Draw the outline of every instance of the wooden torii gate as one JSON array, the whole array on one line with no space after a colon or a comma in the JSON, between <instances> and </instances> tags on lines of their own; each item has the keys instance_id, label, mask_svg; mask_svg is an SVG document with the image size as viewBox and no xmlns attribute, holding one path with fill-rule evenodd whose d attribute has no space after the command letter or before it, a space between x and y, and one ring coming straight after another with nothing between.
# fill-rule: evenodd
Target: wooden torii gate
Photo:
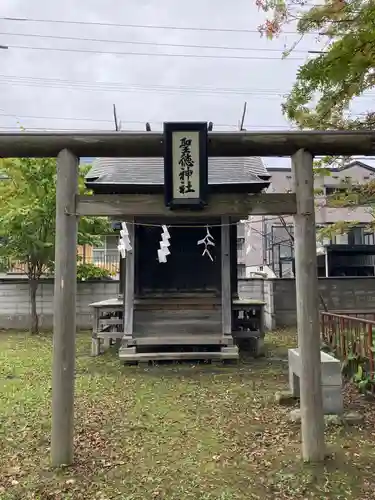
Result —
<instances>
[{"instance_id":1,"label":"wooden torii gate","mask_svg":"<svg viewBox=\"0 0 375 500\"><path fill-rule=\"evenodd\" d=\"M163 134L156 132L131 132L33 133L21 132L17 133L0 133L0 157L57 157L56 232L52 401L52 422L51 461L54 466L73 463L75 341L76 327L76 268L77 222L78 215L109 215L108 208L103 210L103 196L97 211L78 195L78 158L99 156L116 157L163 157ZM230 157L257 156L291 156L295 193L285 194L279 203L285 203L285 213L294 213L298 339L302 369L300 381L301 426L302 434L302 456L305 461L322 461L325 455L324 434L324 419L322 403L320 363L320 342L316 253L316 235L314 198L313 159L314 155L372 155L375 151L375 132L363 131L248 132L208 132L208 156ZM283 214L283 205L275 206L274 200L267 206L267 195L262 195L262 210L257 205L256 214ZM116 195L116 202L108 195L105 206L119 205L125 210L129 195ZM289 209L292 202L296 210Z\"/></svg>"}]
</instances>

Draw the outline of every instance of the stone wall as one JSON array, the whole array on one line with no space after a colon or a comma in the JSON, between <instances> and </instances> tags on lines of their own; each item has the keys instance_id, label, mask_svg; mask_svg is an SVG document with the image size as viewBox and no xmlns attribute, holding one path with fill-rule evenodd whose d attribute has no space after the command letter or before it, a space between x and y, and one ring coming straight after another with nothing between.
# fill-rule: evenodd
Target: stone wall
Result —
<instances>
[{"instance_id":1,"label":"stone wall","mask_svg":"<svg viewBox=\"0 0 375 500\"><path fill-rule=\"evenodd\" d=\"M0 279L0 328L25 329L29 328L30 308L29 289L27 281L23 279L11 279ZM77 283L77 327L83 329L91 328L92 324L92 312L89 306L90 303L116 297L119 289L119 285L118 281L111 281L83 282ZM52 328L53 322L53 280L43 280L38 289L37 302L41 328L46 329Z\"/></svg>"},{"instance_id":2,"label":"stone wall","mask_svg":"<svg viewBox=\"0 0 375 500\"><path fill-rule=\"evenodd\" d=\"M265 301L265 322L268 329L284 326L292 326L296 324L296 296L294 279L241 279L239 283L239 296ZM375 278L368 277L350 278L319 278L319 291L329 311L347 311L354 310L375 312ZM30 304L28 284L25 280L13 279L0 279L0 328L27 329L29 325ZM91 328L92 322L92 312L89 306L90 303L117 297L119 290L119 281L111 281L83 282L77 283L77 327L83 329ZM53 280L43 280L38 290L37 305L41 327L45 329L51 329L53 322ZM319 307L323 309L321 302Z\"/></svg>"},{"instance_id":3,"label":"stone wall","mask_svg":"<svg viewBox=\"0 0 375 500\"><path fill-rule=\"evenodd\" d=\"M296 300L295 279L273 279L267 280L251 279L241 280L239 287L239 292L242 296L256 299L260 299L260 290L263 290L263 299L265 303L266 319L266 323L267 327L291 326L296 324ZM375 278L371 277L354 277L352 278L341 277L337 278L319 278L319 291L324 302L328 310L337 312L358 310L375 312ZM319 306L322 311L324 306L319 300ZM259 282L264 281L263 285Z\"/></svg>"},{"instance_id":4,"label":"stone wall","mask_svg":"<svg viewBox=\"0 0 375 500\"><path fill-rule=\"evenodd\" d=\"M264 300L265 288L266 284L269 280L259 279L246 278L244 279L238 279L238 292L240 296L249 297L255 300Z\"/></svg>"}]
</instances>

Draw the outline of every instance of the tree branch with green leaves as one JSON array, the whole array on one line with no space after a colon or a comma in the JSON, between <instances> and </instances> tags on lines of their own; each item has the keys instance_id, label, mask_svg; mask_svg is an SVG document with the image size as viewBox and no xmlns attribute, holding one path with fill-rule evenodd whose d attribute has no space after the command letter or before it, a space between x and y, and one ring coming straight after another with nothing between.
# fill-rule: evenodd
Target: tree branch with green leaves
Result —
<instances>
[{"instance_id":1,"label":"tree branch with green leaves","mask_svg":"<svg viewBox=\"0 0 375 500\"><path fill-rule=\"evenodd\" d=\"M36 302L37 290L42 276L53 274L55 251L56 182L56 158L50 158L37 159L31 158L20 158L18 159L4 159L0 161L0 170L2 177L0 184L0 256L3 260L20 263L24 269L28 279L30 290L31 316L30 329L32 333L39 333L39 323ZM97 217L88 218L82 217L79 222L78 239L78 244L95 244L101 235L112 232L107 218ZM79 182L79 189L82 194L86 192L84 177L89 167L80 167Z\"/></svg>"},{"instance_id":2,"label":"tree branch with green leaves","mask_svg":"<svg viewBox=\"0 0 375 500\"><path fill-rule=\"evenodd\" d=\"M286 25L297 19L296 30L302 36L309 34L316 34L318 39L325 39L325 47L321 51L315 51L318 55L305 62L298 71L294 85L282 106L285 116L300 128L315 129L345 129L356 130L362 128L374 128L375 121L374 114L371 109L360 118L352 117L349 108L353 98L358 97L374 86L375 74L373 70L375 63L375 5L374 1L356 0L349 1L331 0L307 9L304 1L264 0L257 0L256 4L267 13L269 17L259 31L269 38L277 37ZM292 46L286 56L294 50Z\"/></svg>"},{"instance_id":3,"label":"tree branch with green leaves","mask_svg":"<svg viewBox=\"0 0 375 500\"><path fill-rule=\"evenodd\" d=\"M321 4L311 6L303 0L256 0L256 5L267 14L265 23L259 27L260 33L270 39L279 36L287 26L293 25L301 40L306 34L315 35L315 41L322 42L316 51L312 45L311 56L298 70L294 84L282 105L282 111L286 118L300 129L325 130L352 130L375 129L375 112L371 108L360 116L355 116L351 109L352 101L374 87L375 79L375 2L367 0L326 0ZM375 182L371 181L360 186L355 186L348 182L345 189L327 198L330 206L354 208L363 205L367 206L373 220L375 196L372 195ZM346 165L353 158L327 156L315 161L316 172L325 170L324 176L330 175L329 168ZM359 221L343 221L326 227L319 235L324 236L345 232L359 223ZM284 58L292 53L298 42L285 51ZM369 229L375 225L370 222Z\"/></svg>"}]
</instances>

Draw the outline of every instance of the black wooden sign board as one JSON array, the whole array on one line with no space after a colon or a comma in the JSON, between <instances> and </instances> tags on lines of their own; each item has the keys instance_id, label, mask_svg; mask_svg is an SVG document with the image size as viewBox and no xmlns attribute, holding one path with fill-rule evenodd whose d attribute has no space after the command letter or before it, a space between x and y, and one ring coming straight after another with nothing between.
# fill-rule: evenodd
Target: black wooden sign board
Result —
<instances>
[{"instance_id":1,"label":"black wooden sign board","mask_svg":"<svg viewBox=\"0 0 375 500\"><path fill-rule=\"evenodd\" d=\"M164 179L165 205L172 209L202 209L207 203L208 169L207 145L208 139L207 122L168 122L164 124Z\"/></svg>"}]
</instances>

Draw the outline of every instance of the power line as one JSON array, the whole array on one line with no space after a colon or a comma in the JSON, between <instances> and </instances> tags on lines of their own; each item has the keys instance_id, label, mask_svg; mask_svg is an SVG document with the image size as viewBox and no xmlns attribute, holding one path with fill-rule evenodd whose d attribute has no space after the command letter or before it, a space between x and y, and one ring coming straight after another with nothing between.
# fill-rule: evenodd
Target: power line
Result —
<instances>
[{"instance_id":1,"label":"power line","mask_svg":"<svg viewBox=\"0 0 375 500\"><path fill-rule=\"evenodd\" d=\"M99 82L93 83L89 81L78 81L55 78L31 77L0 75L0 85L6 85L8 84L20 86L42 88L76 90L81 90L87 92L107 92L130 93L149 93L179 95L188 94L195 95L210 96L214 97L218 95L229 96L255 96L258 98L284 98L289 90L246 88L229 88L211 87L173 86L159 85L155 84L149 86L134 84L127 85L122 83L112 82ZM374 99L374 93L368 92L355 98L358 100Z\"/></svg>"},{"instance_id":2,"label":"power line","mask_svg":"<svg viewBox=\"0 0 375 500\"><path fill-rule=\"evenodd\" d=\"M48 39L95 42L102 43L111 43L131 45L151 46L160 47L188 48L222 50L249 51L272 52L284 53L284 50L268 48L246 47L235 47L215 45L185 44L164 43L145 41L137 41L115 40L107 39L89 38L69 36L35 34L21 33L0 32L0 35L15 36L30 37ZM293 49L293 52L301 53L305 54L312 53L314 51Z\"/></svg>"},{"instance_id":3,"label":"power line","mask_svg":"<svg viewBox=\"0 0 375 500\"><path fill-rule=\"evenodd\" d=\"M61 89L73 91L124 93L134 93L132 94L146 93L162 95L182 95L201 96L206 98L211 97L216 97L219 95L230 97L241 95L249 96L253 94L255 96L259 99L283 98L282 94L267 94L259 92L257 93L251 92L213 92L205 91L199 92L175 90L164 90L150 87L148 88L133 88L123 89L99 87L78 86L70 85L67 86L44 83L17 81L14 82L10 81L0 81L0 85L7 85L27 87L54 89Z\"/></svg>"},{"instance_id":4,"label":"power line","mask_svg":"<svg viewBox=\"0 0 375 500\"><path fill-rule=\"evenodd\" d=\"M153 85L142 85L135 83L111 82L93 82L86 80L72 80L59 78L41 77L18 75L12 75L0 74L0 79L15 81L19 80L21 81L44 82L53 84L80 85L99 87L103 86L112 89L118 87L122 89L148 89L161 91L166 90L183 92L188 91L206 92L210 93L215 92L223 93L254 94L265 94L266 96L275 95L277 96L284 95L290 91L290 89L264 88L229 87L207 86L175 85L151 84ZM374 98L374 94L368 91L360 97Z\"/></svg>"},{"instance_id":5,"label":"power line","mask_svg":"<svg viewBox=\"0 0 375 500\"><path fill-rule=\"evenodd\" d=\"M181 27L170 25L153 25L131 24L127 24L104 22L79 21L61 20L48 19L26 18L4 17L0 17L0 20L11 22L36 23L58 24L67 25L93 26L112 27L139 29L154 29L161 30L184 31L203 32L226 33L260 33L259 30L228 28L197 27L191 27L181 26ZM296 31L282 31L286 34L296 34L300 35L300 33ZM312 35L319 35L319 32L311 32Z\"/></svg>"},{"instance_id":6,"label":"power line","mask_svg":"<svg viewBox=\"0 0 375 500\"><path fill-rule=\"evenodd\" d=\"M247 56L223 55L190 54L159 53L135 52L123 52L119 51L97 50L84 49L70 48L40 47L17 45L7 45L9 49L31 50L44 51L54 51L61 52L82 53L103 54L123 56L130 56L163 57L185 58L196 59L210 59L233 60L265 60L294 61L301 61L307 58L297 57L294 58L290 57L283 59L280 57Z\"/></svg>"},{"instance_id":7,"label":"power line","mask_svg":"<svg viewBox=\"0 0 375 500\"><path fill-rule=\"evenodd\" d=\"M42 131L47 132L51 131L56 132L64 132L68 131L73 132L80 132L84 131L91 132L96 132L101 131L103 130L89 128L91 129L77 129L67 128L39 127L24 127L20 125L19 127L15 126L1 126L0 124L0 131L20 132L20 129L25 129L26 133L28 131Z\"/></svg>"},{"instance_id":8,"label":"power line","mask_svg":"<svg viewBox=\"0 0 375 500\"><path fill-rule=\"evenodd\" d=\"M268 93L264 89L252 90L254 89L245 90L218 89L212 88L203 89L195 88L187 88L155 86L143 86L134 84L127 86L99 85L81 82L73 82L55 81L48 79L33 80L25 78L16 79L4 77L0 77L0 85L13 85L30 87L89 91L94 92L142 93L167 94L177 94L181 95L185 94L198 95L202 95L207 97L221 95L226 96L243 95L247 96L252 95L257 95L261 98L274 98L283 97L283 94L274 92L272 90Z\"/></svg>"},{"instance_id":9,"label":"power line","mask_svg":"<svg viewBox=\"0 0 375 500\"><path fill-rule=\"evenodd\" d=\"M0 79L15 81L27 81L39 83L74 85L80 85L96 87L104 87L112 89L117 88L129 90L138 89L147 89L165 91L163 90L174 91L180 91L185 92L189 91L206 92L210 93L214 92L223 93L236 93L240 94L247 93L264 93L268 96L273 94L278 95L287 93L288 89L269 89L263 88L259 89L255 88L237 87L232 88L230 87L204 86L178 85L164 85L158 84L146 85L142 85L135 83L130 83L126 84L122 82L95 82L80 80L73 80L58 78L40 77L16 75L12 75L0 74Z\"/></svg>"},{"instance_id":10,"label":"power line","mask_svg":"<svg viewBox=\"0 0 375 500\"><path fill-rule=\"evenodd\" d=\"M4 117L15 118L46 120L71 121L88 121L98 123L113 123L113 120L100 118L90 117L68 117L54 116L32 115L27 115L12 113L5 113L1 112L0 116ZM121 120L121 123L133 124L137 124L144 125L147 120L142 121L140 120ZM290 125L270 125L265 126L261 126L261 128L267 127L271 129L276 128L288 129L294 126ZM238 128L237 124L219 123L213 123L214 127L227 127ZM256 125L247 124L243 125L244 129L257 127ZM152 124L161 125L164 123L161 121L150 121L148 120Z\"/></svg>"},{"instance_id":11,"label":"power line","mask_svg":"<svg viewBox=\"0 0 375 500\"><path fill-rule=\"evenodd\" d=\"M75 121L85 121L100 122L113 123L113 120L104 119L96 118L89 118L67 117L46 116L32 115L28 115L5 113L0 113L0 116L7 117L21 118L30 119L45 119L52 120ZM144 123L140 121L134 122L128 121L127 123Z\"/></svg>"},{"instance_id":12,"label":"power line","mask_svg":"<svg viewBox=\"0 0 375 500\"><path fill-rule=\"evenodd\" d=\"M27 131L31 130L52 131L70 131L74 132L81 131L101 131L102 129L91 129L84 128L78 129L55 127L30 127L23 127ZM286 125L267 125L263 126L251 125L246 125L243 127L247 130L270 130L275 129L288 130L292 130L293 128ZM233 128L234 130L238 130L238 126L234 124L214 124L214 128L219 127ZM19 131L21 127L13 126L1 126L0 124L0 129ZM142 131L146 122L147 121L122 121L122 123L131 124L142 124L143 126ZM104 122L114 123L109 120L98 120L98 122ZM162 125L162 122L155 122L151 121L148 123L154 124L158 124ZM85 119L82 121L86 121L96 122L97 120L92 119L92 120ZM22 116L18 115L17 118L22 118ZM67 118L63 118L63 120L70 120ZM79 121L81 119L74 119ZM113 126L109 129L112 130Z\"/></svg>"}]
</instances>

